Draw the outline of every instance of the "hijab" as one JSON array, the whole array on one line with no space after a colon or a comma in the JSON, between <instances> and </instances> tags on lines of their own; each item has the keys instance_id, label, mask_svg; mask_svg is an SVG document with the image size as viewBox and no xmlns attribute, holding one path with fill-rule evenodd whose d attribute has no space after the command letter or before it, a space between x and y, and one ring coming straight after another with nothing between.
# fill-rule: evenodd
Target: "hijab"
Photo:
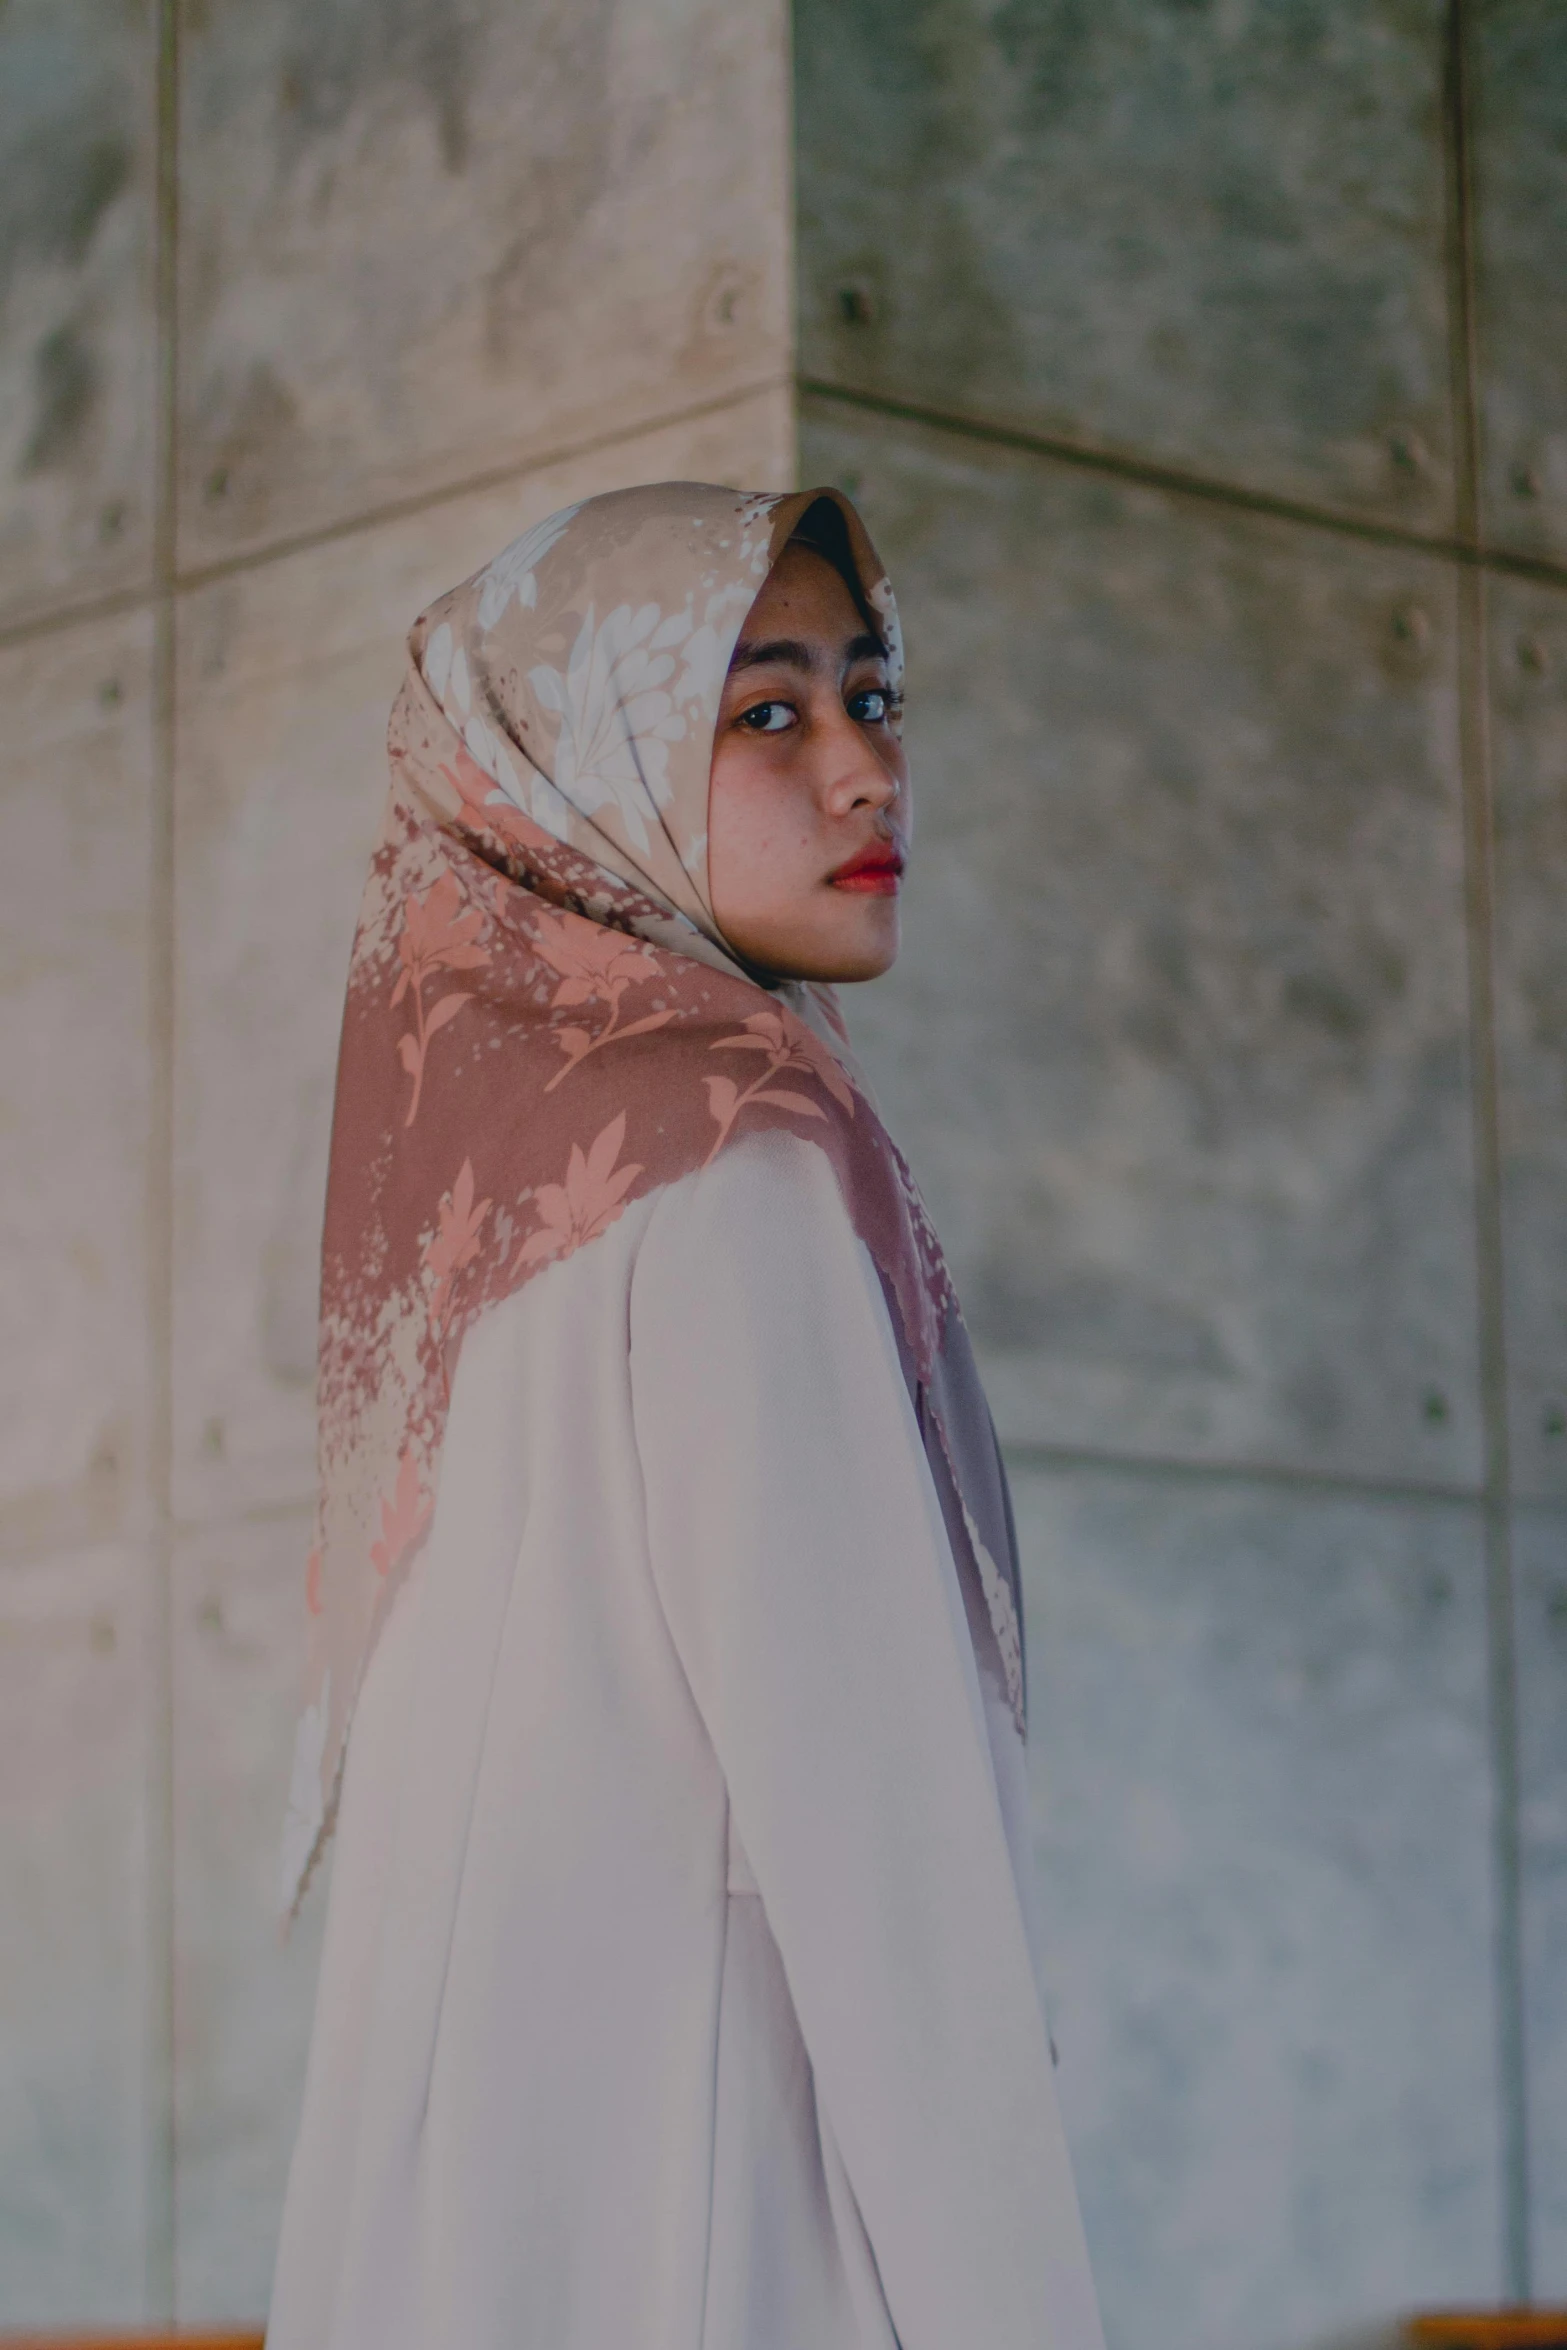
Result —
<instances>
[{"instance_id":1,"label":"hijab","mask_svg":"<svg viewBox=\"0 0 1567 2350\"><path fill-rule=\"evenodd\" d=\"M907 1384L964 1586L977 1657L1024 1728L1021 1623L1014 1537L999 1454L946 1267L912 1179L855 1067L832 990L757 974L727 944L713 914L706 859L708 781L720 696L741 626L773 563L796 530L838 559L883 641L896 685L903 661L893 593L857 513L833 490L774 496L671 482L596 497L541 521L418 620L389 729L391 788L352 948L338 1071L324 1233L318 1392L319 1506L307 1573L307 1679L283 1852L285 1905L295 1906L332 1825L356 1694L392 1599L420 1553L432 1522L452 1379L464 1334L482 1312L607 1231L629 1204L704 1167L741 1137L781 1129L821 1147L882 1280Z\"/></svg>"}]
</instances>

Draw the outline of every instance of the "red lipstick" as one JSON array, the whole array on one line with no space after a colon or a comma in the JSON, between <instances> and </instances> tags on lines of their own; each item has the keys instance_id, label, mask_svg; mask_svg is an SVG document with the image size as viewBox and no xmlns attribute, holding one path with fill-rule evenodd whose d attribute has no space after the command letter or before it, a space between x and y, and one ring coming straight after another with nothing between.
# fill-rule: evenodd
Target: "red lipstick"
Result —
<instances>
[{"instance_id":1,"label":"red lipstick","mask_svg":"<svg viewBox=\"0 0 1567 2350\"><path fill-rule=\"evenodd\" d=\"M905 851L895 842L876 840L849 859L828 877L830 884L841 889L866 894L897 895L906 862Z\"/></svg>"}]
</instances>

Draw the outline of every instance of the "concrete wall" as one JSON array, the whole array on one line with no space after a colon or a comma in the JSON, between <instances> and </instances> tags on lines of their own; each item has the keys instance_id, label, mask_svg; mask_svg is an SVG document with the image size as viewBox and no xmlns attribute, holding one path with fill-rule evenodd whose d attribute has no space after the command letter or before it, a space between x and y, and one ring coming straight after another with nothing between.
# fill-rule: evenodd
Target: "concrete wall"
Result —
<instances>
[{"instance_id":1,"label":"concrete wall","mask_svg":"<svg viewBox=\"0 0 1567 2350\"><path fill-rule=\"evenodd\" d=\"M1113 2345L1130 2350L1268 2350L1378 2325L1409 2303L1567 2292L1567 934L1567 15L1534 0L797 0L802 480L836 480L861 497L905 610L920 824L905 962L857 1007L857 1032L954 1255L1016 1473L1029 1586L1035 1755L1066 2105Z\"/></svg>"},{"instance_id":2,"label":"concrete wall","mask_svg":"<svg viewBox=\"0 0 1567 2350\"><path fill-rule=\"evenodd\" d=\"M408 621L538 514L593 489L671 473L783 486L793 470L786 21L772 0L13 0L0 17L0 749L0 986L0 1285L7 1303L0 1446L0 2324L259 2318L298 2088L320 1903L285 1953L275 1941L274 1865L299 1660L299 1591L310 1483L315 1256L339 1002L360 878L384 788L383 731Z\"/></svg>"}]
</instances>

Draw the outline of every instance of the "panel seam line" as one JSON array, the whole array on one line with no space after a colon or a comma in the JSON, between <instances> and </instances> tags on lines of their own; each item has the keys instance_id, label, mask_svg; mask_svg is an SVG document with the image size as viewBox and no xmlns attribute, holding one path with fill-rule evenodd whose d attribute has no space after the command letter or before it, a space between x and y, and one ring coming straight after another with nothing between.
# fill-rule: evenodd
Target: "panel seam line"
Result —
<instances>
[{"instance_id":1,"label":"panel seam line","mask_svg":"<svg viewBox=\"0 0 1567 2350\"><path fill-rule=\"evenodd\" d=\"M1207 503L1351 539L1567 588L1567 565L1454 532L1431 532L1346 512L1136 454L803 374L798 381L801 394L946 434Z\"/></svg>"}]
</instances>

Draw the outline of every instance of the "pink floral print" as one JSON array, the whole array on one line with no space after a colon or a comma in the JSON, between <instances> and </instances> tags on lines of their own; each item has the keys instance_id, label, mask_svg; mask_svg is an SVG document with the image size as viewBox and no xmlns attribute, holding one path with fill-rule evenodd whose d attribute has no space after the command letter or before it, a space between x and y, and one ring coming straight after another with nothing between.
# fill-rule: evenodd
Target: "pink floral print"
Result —
<instances>
[{"instance_id":1,"label":"pink floral print","mask_svg":"<svg viewBox=\"0 0 1567 2350\"><path fill-rule=\"evenodd\" d=\"M438 1330L445 1328L455 1278L479 1255L479 1233L492 1203L487 1199L474 1204L474 1178L471 1160L465 1159L451 1190L439 1203L437 1232L424 1253L424 1267L433 1277L429 1306L432 1325Z\"/></svg>"},{"instance_id":2,"label":"pink floral print","mask_svg":"<svg viewBox=\"0 0 1567 2350\"><path fill-rule=\"evenodd\" d=\"M428 1527L433 1505L425 1495L414 1451L410 1448L400 1459L392 1495L381 1503L381 1535L371 1546L370 1557L377 1573L384 1578L405 1560L418 1544Z\"/></svg>"},{"instance_id":3,"label":"pink floral print","mask_svg":"<svg viewBox=\"0 0 1567 2350\"><path fill-rule=\"evenodd\" d=\"M490 952L476 942L486 918L477 908L460 914L461 893L455 873L444 873L422 897L411 892L406 901L398 952L402 967L391 1000L394 1009L408 993L413 1003L415 1026L398 1038L398 1054L414 1085L404 1123L412 1126L420 1105L428 1046L437 1032L455 1018L469 1000L471 991L455 990L442 995L426 1011L423 992L426 979L438 971L474 969L490 962Z\"/></svg>"},{"instance_id":4,"label":"pink floral print","mask_svg":"<svg viewBox=\"0 0 1567 2350\"><path fill-rule=\"evenodd\" d=\"M622 1025L620 1015L622 998L631 985L655 983L661 975L658 961L646 947L617 933L563 917L558 923L540 921L537 951L561 976L552 1000L552 1009L592 1002L608 1002L609 1020L596 1033L574 1025L555 1028L556 1041L566 1056L565 1064L545 1083L544 1092L552 1092L581 1060L615 1039L654 1032L674 1017L672 1008L661 1008Z\"/></svg>"},{"instance_id":5,"label":"pink floral print","mask_svg":"<svg viewBox=\"0 0 1567 2350\"><path fill-rule=\"evenodd\" d=\"M772 1012L761 1012L747 1016L741 1033L715 1040L710 1049L760 1051L767 1056L767 1066L744 1090L727 1076L709 1076L704 1080L711 1113L719 1129L704 1163L711 1163L723 1146L741 1112L752 1105L780 1107L798 1115L820 1119L828 1115L820 1101L772 1082L781 1074L797 1070L819 1080L850 1117L854 1114L854 1094L834 1056L812 1033Z\"/></svg>"},{"instance_id":6,"label":"pink floral print","mask_svg":"<svg viewBox=\"0 0 1567 2350\"><path fill-rule=\"evenodd\" d=\"M569 1252L601 1234L621 1214L628 1189L643 1170L639 1163L616 1166L625 1135L627 1119L624 1110L601 1131L586 1153L573 1142L564 1183L542 1185L536 1199L542 1226L524 1242L517 1259L519 1265L539 1263Z\"/></svg>"}]
</instances>

